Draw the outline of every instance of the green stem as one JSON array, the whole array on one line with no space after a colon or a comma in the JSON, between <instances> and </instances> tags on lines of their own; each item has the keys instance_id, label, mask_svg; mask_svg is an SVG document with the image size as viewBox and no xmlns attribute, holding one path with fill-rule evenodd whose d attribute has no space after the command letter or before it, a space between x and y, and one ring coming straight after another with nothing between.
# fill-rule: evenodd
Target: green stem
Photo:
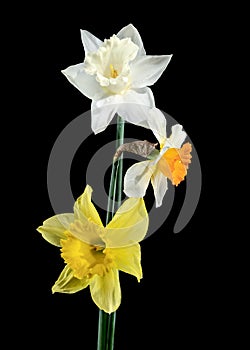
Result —
<instances>
[{"instance_id":1,"label":"green stem","mask_svg":"<svg viewBox=\"0 0 250 350\"><path fill-rule=\"evenodd\" d=\"M106 226L113 217L117 209L120 207L122 199L123 172L123 160L122 155L115 163L113 160L109 189L108 202L107 207L106 222ZM113 350L114 348L115 322L116 324L116 312L108 314L102 310L99 310L98 338L97 350ZM119 116L117 116L116 144L116 149L124 143L124 120Z\"/></svg>"},{"instance_id":2,"label":"green stem","mask_svg":"<svg viewBox=\"0 0 250 350\"><path fill-rule=\"evenodd\" d=\"M118 209L120 207L122 198L123 177L123 155L122 153L120 157L117 161L117 186L116 197ZM124 121L119 115L117 118L117 125L116 144L116 149L121 146L124 142Z\"/></svg>"},{"instance_id":3,"label":"green stem","mask_svg":"<svg viewBox=\"0 0 250 350\"><path fill-rule=\"evenodd\" d=\"M114 340L115 328L116 316L116 312L114 312L107 316L109 316L107 332L106 346L106 350L113 350L114 346Z\"/></svg>"},{"instance_id":4,"label":"green stem","mask_svg":"<svg viewBox=\"0 0 250 350\"><path fill-rule=\"evenodd\" d=\"M108 314L100 310L99 313L98 330L98 335L97 350L105 350L104 346L106 343L107 334Z\"/></svg>"},{"instance_id":5,"label":"green stem","mask_svg":"<svg viewBox=\"0 0 250 350\"><path fill-rule=\"evenodd\" d=\"M109 188L108 203L107 207L106 224L107 225L114 215L115 211L118 209L121 204L122 193L123 177L123 156L121 155L119 159L115 162L113 161ZM117 116L117 120L116 143L116 149L124 143L124 120L119 116Z\"/></svg>"}]
</instances>

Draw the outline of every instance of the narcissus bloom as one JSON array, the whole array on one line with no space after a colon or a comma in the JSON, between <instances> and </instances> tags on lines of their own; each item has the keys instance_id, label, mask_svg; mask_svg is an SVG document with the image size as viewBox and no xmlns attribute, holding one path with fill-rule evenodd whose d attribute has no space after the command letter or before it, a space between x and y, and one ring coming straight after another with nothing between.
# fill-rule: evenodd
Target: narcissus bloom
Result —
<instances>
[{"instance_id":1,"label":"narcissus bloom","mask_svg":"<svg viewBox=\"0 0 250 350\"><path fill-rule=\"evenodd\" d=\"M70 66L61 72L67 77L67 78L79 91L92 100L91 108L92 118L92 128L95 134L104 130L111 121L116 112L127 121L137 125L144 126L140 119L139 113L130 114L134 104L142 106L150 107L154 106L154 98L151 90L148 86L153 85L159 78L168 65L172 55L146 55L142 40L138 31L132 24L123 28L115 35L102 41L86 30L81 30L81 37L85 52L85 57L84 62Z\"/></svg>"},{"instance_id":2,"label":"narcissus bloom","mask_svg":"<svg viewBox=\"0 0 250 350\"><path fill-rule=\"evenodd\" d=\"M150 179L152 184L157 207L162 206L162 201L168 187L168 179L176 186L183 180L187 174L188 167L191 162L191 154L192 147L190 143L186 143L182 145L186 137L186 132L182 130L182 126L178 124L172 126L172 135L167 139L166 130L166 119L159 109L154 108L149 112L153 114L151 119L152 130L159 142L160 146L160 151L158 156L154 159L140 162L133 165L126 172L124 179L124 192L129 197L144 197L150 181ZM157 118L152 118L154 114ZM159 125L154 125L159 122Z\"/></svg>"},{"instance_id":3,"label":"narcissus bloom","mask_svg":"<svg viewBox=\"0 0 250 350\"><path fill-rule=\"evenodd\" d=\"M142 240L145 236L148 228L148 216L143 199L134 198L130 198L124 201L108 225L104 227L97 211L91 200L92 188L87 185L85 191L77 200L74 205L74 213L60 214L52 217L43 222L43 225L37 229L48 242L56 246L61 247L61 255L66 264L58 279L52 288L52 292L70 293L74 293L83 289L89 286L92 298L96 305L101 309L108 313L114 312L119 306L121 302L121 292L119 280L118 270L134 275L139 281L142 277L141 259L140 246L138 242Z\"/></svg>"}]
</instances>

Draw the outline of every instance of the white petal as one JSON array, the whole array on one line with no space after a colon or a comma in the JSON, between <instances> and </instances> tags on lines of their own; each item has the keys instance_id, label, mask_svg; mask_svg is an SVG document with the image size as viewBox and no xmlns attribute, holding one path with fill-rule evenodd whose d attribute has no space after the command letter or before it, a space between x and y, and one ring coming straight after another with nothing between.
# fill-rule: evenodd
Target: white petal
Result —
<instances>
[{"instance_id":1,"label":"white petal","mask_svg":"<svg viewBox=\"0 0 250 350\"><path fill-rule=\"evenodd\" d=\"M156 107L149 110L148 124L150 129L151 129L155 136L161 146L164 145L167 136L166 135L166 128L167 122L166 118L162 112L157 108Z\"/></svg>"},{"instance_id":2,"label":"white petal","mask_svg":"<svg viewBox=\"0 0 250 350\"><path fill-rule=\"evenodd\" d=\"M165 194L168 188L168 184L167 179L161 172L162 171L155 171L151 179L152 186L153 186L156 203L156 207L160 207L162 205L162 201Z\"/></svg>"},{"instance_id":3,"label":"white petal","mask_svg":"<svg viewBox=\"0 0 250 350\"><path fill-rule=\"evenodd\" d=\"M82 63L76 65L70 66L64 70L62 70L62 72L70 82L74 86L83 94L87 97L91 99L97 99L103 97L105 93L104 91L96 80L95 77L88 74L84 71L84 67Z\"/></svg>"},{"instance_id":4,"label":"white petal","mask_svg":"<svg viewBox=\"0 0 250 350\"><path fill-rule=\"evenodd\" d=\"M132 88L141 88L147 86L153 85L159 78L163 72L166 68L171 59L172 55L163 55L161 56L143 56L131 62L132 85Z\"/></svg>"},{"instance_id":5,"label":"white petal","mask_svg":"<svg viewBox=\"0 0 250 350\"><path fill-rule=\"evenodd\" d=\"M122 96L122 100L118 107L117 111L120 116L124 118L128 122L146 128L150 128L148 119L151 118L149 112L150 108L154 107L154 97L152 92L150 88L143 88L145 89L129 90L126 94Z\"/></svg>"},{"instance_id":6,"label":"white petal","mask_svg":"<svg viewBox=\"0 0 250 350\"><path fill-rule=\"evenodd\" d=\"M81 37L82 43L84 47L85 53L86 56L88 52L92 52L98 50L98 49L103 43L102 41L89 32L85 30L81 30Z\"/></svg>"},{"instance_id":7,"label":"white petal","mask_svg":"<svg viewBox=\"0 0 250 350\"><path fill-rule=\"evenodd\" d=\"M96 101L92 101L91 108L91 126L94 133L96 134L101 132L104 131L111 121L116 113L119 105L116 101L116 97L119 97L119 95L114 95L114 96L106 98Z\"/></svg>"},{"instance_id":8,"label":"white petal","mask_svg":"<svg viewBox=\"0 0 250 350\"><path fill-rule=\"evenodd\" d=\"M182 125L178 124L177 124L173 126L172 126L171 130L172 132L171 136L167 139L167 143L170 147L177 148L181 148L182 144L184 141L187 135L185 131L182 130Z\"/></svg>"},{"instance_id":9,"label":"white petal","mask_svg":"<svg viewBox=\"0 0 250 350\"><path fill-rule=\"evenodd\" d=\"M134 89L128 90L128 92L126 94L122 95L122 102L125 103L137 104L150 107L154 107L155 105L154 95L153 94L151 89L147 87L139 89Z\"/></svg>"},{"instance_id":10,"label":"white petal","mask_svg":"<svg viewBox=\"0 0 250 350\"><path fill-rule=\"evenodd\" d=\"M124 120L135 125L150 129L149 123L150 113L149 115L150 107L146 106L142 104L134 103L124 103L119 106L118 113Z\"/></svg>"},{"instance_id":11,"label":"white petal","mask_svg":"<svg viewBox=\"0 0 250 350\"><path fill-rule=\"evenodd\" d=\"M145 88L143 89L133 90L129 90L126 94L120 95L122 94L113 95L103 98L97 101L92 101L92 129L94 132L96 134L106 129L106 128L111 121L116 112L127 121L133 124L148 128L150 128L147 119L149 117L148 112L148 108L154 106L154 98L152 92L150 88Z\"/></svg>"},{"instance_id":12,"label":"white petal","mask_svg":"<svg viewBox=\"0 0 250 350\"><path fill-rule=\"evenodd\" d=\"M130 37L131 39L139 48L138 56L140 55L144 55L146 54L141 37L137 29L131 24L129 24L123 28L118 32L117 36L121 39L125 38Z\"/></svg>"},{"instance_id":13,"label":"white petal","mask_svg":"<svg viewBox=\"0 0 250 350\"><path fill-rule=\"evenodd\" d=\"M152 130L160 145L164 145L166 140L166 118L162 112L158 108L154 107L154 103L153 96L152 92L150 88L145 88L140 91L144 91L144 95L134 90L130 90L128 94L124 98L124 103L119 106L118 110L118 114L124 118L128 122Z\"/></svg>"},{"instance_id":14,"label":"white petal","mask_svg":"<svg viewBox=\"0 0 250 350\"><path fill-rule=\"evenodd\" d=\"M124 177L124 193L129 197L144 197L151 177L153 174L155 168L151 166L151 161L145 161L134 164L127 171Z\"/></svg>"}]
</instances>

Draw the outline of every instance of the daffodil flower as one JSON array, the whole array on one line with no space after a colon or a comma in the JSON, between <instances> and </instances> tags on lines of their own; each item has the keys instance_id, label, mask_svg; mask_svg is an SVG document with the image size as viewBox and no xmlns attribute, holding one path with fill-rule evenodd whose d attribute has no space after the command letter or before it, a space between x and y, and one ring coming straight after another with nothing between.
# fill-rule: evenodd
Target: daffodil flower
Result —
<instances>
[{"instance_id":1,"label":"daffodil flower","mask_svg":"<svg viewBox=\"0 0 250 350\"><path fill-rule=\"evenodd\" d=\"M60 214L47 219L37 230L42 234L43 238L53 245L61 247L61 255L66 264L58 279L52 288L52 292L70 293L74 293L83 289L89 286L91 295L93 300L98 307L108 313L114 312L119 306L121 302L121 292L119 280L118 270L122 271L135 276L140 281L142 275L140 246L138 242L142 240L146 234L148 226L148 216L143 199L134 198L130 198L124 201L108 225L104 227L97 211L91 200L92 188L87 185L85 191L76 201L74 205L74 213Z\"/></svg>"},{"instance_id":2,"label":"daffodil flower","mask_svg":"<svg viewBox=\"0 0 250 350\"><path fill-rule=\"evenodd\" d=\"M152 130L159 142L160 147L160 151L155 159L143 161L132 165L127 171L124 177L124 192L129 197L144 197L150 181L152 184L157 207L161 206L165 194L168 188L168 179L176 186L183 180L187 174L188 167L191 162L191 152L192 148L190 143L186 143L182 145L186 137L186 132L182 130L182 126L179 124L172 126L172 135L167 139L166 130L166 119L163 114L159 109L155 108L149 112L153 114L150 122ZM160 121L159 125L155 124Z\"/></svg>"},{"instance_id":3,"label":"daffodil flower","mask_svg":"<svg viewBox=\"0 0 250 350\"><path fill-rule=\"evenodd\" d=\"M81 30L81 37L85 52L85 57L84 62L71 66L61 71L67 78L79 91L92 100L91 109L92 118L91 120L93 133L98 133L104 130L108 125L116 113L129 122L138 125L147 127L141 119L139 113L134 110L135 105L151 107L154 106L154 99L152 91L148 86L152 85L158 80L170 61L172 55L146 55L142 40L138 31L131 23L123 28L115 35L102 41L86 30Z\"/></svg>"}]
</instances>

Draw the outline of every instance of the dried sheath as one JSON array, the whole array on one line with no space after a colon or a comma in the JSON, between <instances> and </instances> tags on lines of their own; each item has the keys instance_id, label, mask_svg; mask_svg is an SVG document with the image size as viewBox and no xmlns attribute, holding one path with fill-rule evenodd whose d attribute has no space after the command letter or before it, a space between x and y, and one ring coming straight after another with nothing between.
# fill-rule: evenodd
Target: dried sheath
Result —
<instances>
[{"instance_id":1,"label":"dried sheath","mask_svg":"<svg viewBox=\"0 0 250 350\"><path fill-rule=\"evenodd\" d=\"M145 140L143 141L136 141L122 144L116 151L115 155L114 156L114 161L115 161L120 157L122 153L126 151L127 152L133 153L141 156L145 158L146 158L154 151L157 144L153 144Z\"/></svg>"}]
</instances>

